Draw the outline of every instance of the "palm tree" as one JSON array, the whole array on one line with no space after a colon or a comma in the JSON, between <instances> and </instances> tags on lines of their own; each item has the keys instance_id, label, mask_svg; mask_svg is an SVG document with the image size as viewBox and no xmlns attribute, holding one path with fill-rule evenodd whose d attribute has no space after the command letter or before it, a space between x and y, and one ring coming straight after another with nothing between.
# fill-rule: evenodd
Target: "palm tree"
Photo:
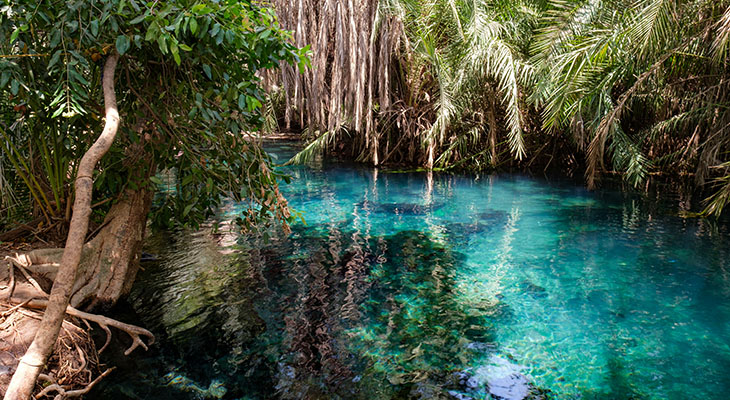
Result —
<instances>
[{"instance_id":1,"label":"palm tree","mask_svg":"<svg viewBox=\"0 0 730 400\"><path fill-rule=\"evenodd\" d=\"M602 2L598 1L556 2L550 4L533 47L533 59L537 68L538 83L531 98L542 110L544 129L570 132L577 149L585 153L587 162L586 176L589 186L594 186L608 155L612 168L623 173L628 181L638 186L653 172L693 173L698 184L703 184L710 176L725 176L720 182L727 184L728 109L727 84L727 45L730 17L722 5L707 1L680 2L663 0L647 0L638 2L622 1ZM706 212L719 213L730 195L730 189L724 188L710 202ZM715 40L710 39L717 32Z\"/></svg>"},{"instance_id":2,"label":"palm tree","mask_svg":"<svg viewBox=\"0 0 730 400\"><path fill-rule=\"evenodd\" d=\"M296 114L312 141L294 161L302 161L323 150L351 151L353 158L371 163L402 162L434 168L495 167L501 161L517 162L553 141L570 144L561 147L568 155L584 159L588 187L595 187L602 173L616 171L637 188L653 174L693 175L698 186L718 185L704 212L718 214L730 199L728 60L730 49L730 2L655 0L548 0L496 1L474 0L372 0L356 5L349 0L299 0L295 7L278 5L285 26L294 30L298 46L312 44L313 68L304 76L282 71L289 119Z\"/></svg>"}]
</instances>

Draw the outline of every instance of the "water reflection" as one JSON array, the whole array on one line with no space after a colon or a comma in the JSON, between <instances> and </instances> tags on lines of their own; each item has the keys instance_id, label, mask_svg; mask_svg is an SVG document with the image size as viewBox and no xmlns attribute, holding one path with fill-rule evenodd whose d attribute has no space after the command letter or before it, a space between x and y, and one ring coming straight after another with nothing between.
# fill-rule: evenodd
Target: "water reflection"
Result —
<instances>
[{"instance_id":1,"label":"water reflection","mask_svg":"<svg viewBox=\"0 0 730 400\"><path fill-rule=\"evenodd\" d=\"M472 177L421 173L401 174L358 168L294 168L295 183L285 189L292 205L303 212L308 225L297 224L288 238L274 232L269 242L239 236L225 225L238 211L235 203L221 209L219 231L158 233L148 241L149 251L160 255L160 262L141 272L130 301L144 324L160 336L161 345L146 356L138 354L135 361L144 367L123 368L116 380L97 390L98 398L302 398L389 399L393 398L506 399L724 398L730 384L724 373L730 369L730 308L728 225L677 218L653 203L615 192L588 193L573 183L553 183L517 176Z\"/></svg>"}]
</instances>

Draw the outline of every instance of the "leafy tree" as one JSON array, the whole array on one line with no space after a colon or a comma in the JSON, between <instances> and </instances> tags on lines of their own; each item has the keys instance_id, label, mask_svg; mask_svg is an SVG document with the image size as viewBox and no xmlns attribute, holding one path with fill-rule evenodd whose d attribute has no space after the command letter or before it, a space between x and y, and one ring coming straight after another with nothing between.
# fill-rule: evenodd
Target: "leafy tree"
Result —
<instances>
[{"instance_id":1,"label":"leafy tree","mask_svg":"<svg viewBox=\"0 0 730 400\"><path fill-rule=\"evenodd\" d=\"M195 226L216 210L224 197L250 201L250 210L238 220L249 229L266 218L286 224L291 215L277 185L282 176L273 169L270 158L246 134L260 127L265 94L260 85L260 71L278 66L280 62L303 63L303 53L288 43L289 35L280 29L273 11L252 1L195 1L143 2L134 0L6 1L0 14L0 89L13 111L4 110L2 123L3 149L48 224L64 228L71 224L65 252L47 251L30 254L33 263L53 263L64 253L49 303L57 303L55 319L50 305L39 332L52 339L31 348L33 369L7 396L27 397L56 337L65 306L96 306L113 304L130 286L136 272L136 260L158 178L157 171L164 171L175 190L166 192L151 215L154 223ZM85 187L93 174L96 197L93 209L97 224L91 240L81 248L88 232L84 222L91 210L91 187ZM104 124L103 134L92 143Z\"/></svg>"},{"instance_id":2,"label":"leafy tree","mask_svg":"<svg viewBox=\"0 0 730 400\"><path fill-rule=\"evenodd\" d=\"M585 167L587 186L594 187L603 172L618 172L633 186L644 185L651 174L693 175L697 187L707 186L716 193L707 200L704 214L719 214L730 199L730 120L728 66L730 43L730 6L729 2L648 0L528 0L520 1L482 0L388 0L363 2L364 11L351 15L339 10L346 9L347 0L326 1L306 0L301 10L288 10L283 20L293 30L300 46L312 45L316 67L328 68L330 58L337 61L345 73L314 74L308 81L287 72L281 77L288 97L285 115L300 115L300 122L310 133L311 144L292 161L305 161L319 151L331 151L351 148L356 158L376 164L391 161L434 167L494 167L499 160L530 166L546 147L555 149L545 160L564 159L568 167ZM353 78L348 72L360 65L366 70ZM279 9L289 8L286 2L278 1ZM356 32L367 32L365 42ZM368 124L360 123L363 114Z\"/></svg>"}]
</instances>

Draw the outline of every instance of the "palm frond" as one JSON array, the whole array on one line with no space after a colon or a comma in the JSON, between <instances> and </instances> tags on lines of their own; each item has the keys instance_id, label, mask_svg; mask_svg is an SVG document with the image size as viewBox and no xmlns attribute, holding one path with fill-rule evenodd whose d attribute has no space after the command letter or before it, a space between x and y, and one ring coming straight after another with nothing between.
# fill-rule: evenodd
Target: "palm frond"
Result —
<instances>
[{"instance_id":1,"label":"palm frond","mask_svg":"<svg viewBox=\"0 0 730 400\"><path fill-rule=\"evenodd\" d=\"M727 59L728 53L730 50L730 7L729 5L715 26L716 32L716 36L712 46L714 59L719 62L723 62Z\"/></svg>"},{"instance_id":2,"label":"palm frond","mask_svg":"<svg viewBox=\"0 0 730 400\"><path fill-rule=\"evenodd\" d=\"M336 130L329 130L322 133L317 133L316 138L308 143L307 146L295 155L283 165L304 165L310 163L323 153L326 148L334 144L336 136L339 132Z\"/></svg>"}]
</instances>

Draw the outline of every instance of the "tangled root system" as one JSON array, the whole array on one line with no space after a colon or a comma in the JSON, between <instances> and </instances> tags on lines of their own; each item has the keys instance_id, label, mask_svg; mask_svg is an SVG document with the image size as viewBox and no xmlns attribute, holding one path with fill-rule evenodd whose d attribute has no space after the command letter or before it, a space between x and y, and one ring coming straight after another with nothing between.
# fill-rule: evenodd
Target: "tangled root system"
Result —
<instances>
[{"instance_id":1,"label":"tangled root system","mask_svg":"<svg viewBox=\"0 0 730 400\"><path fill-rule=\"evenodd\" d=\"M86 390L100 374L100 367L98 353L95 345L88 331L67 319L63 324L52 354L46 367L39 379L35 392L40 395L35 398L48 398L61 399L71 397L73 393ZM0 301L0 391L3 395L18 362L26 351L34 336L42 318L42 312L23 308Z\"/></svg>"}]
</instances>

